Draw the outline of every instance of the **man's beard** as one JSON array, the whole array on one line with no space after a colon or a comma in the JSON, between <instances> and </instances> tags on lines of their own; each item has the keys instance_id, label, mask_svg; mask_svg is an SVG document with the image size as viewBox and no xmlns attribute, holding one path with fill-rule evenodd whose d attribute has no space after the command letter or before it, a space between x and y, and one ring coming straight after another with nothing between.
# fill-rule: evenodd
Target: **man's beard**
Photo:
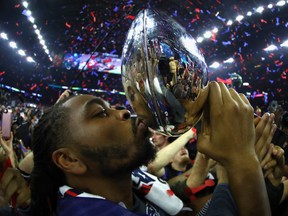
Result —
<instances>
[{"instance_id":1,"label":"man's beard","mask_svg":"<svg viewBox=\"0 0 288 216\"><path fill-rule=\"evenodd\" d=\"M150 142L148 137L143 140L141 144L137 144L136 150L132 156L129 157L127 148L123 147L116 146L118 147L109 146L100 148L95 148L85 146L85 147L82 146L80 150L82 155L94 162L98 162L100 166L101 172L104 176L110 177L114 177L118 175L126 174L133 171L133 170L138 168L142 165L147 165L151 161L155 159L156 155L156 150L154 146Z\"/></svg>"}]
</instances>

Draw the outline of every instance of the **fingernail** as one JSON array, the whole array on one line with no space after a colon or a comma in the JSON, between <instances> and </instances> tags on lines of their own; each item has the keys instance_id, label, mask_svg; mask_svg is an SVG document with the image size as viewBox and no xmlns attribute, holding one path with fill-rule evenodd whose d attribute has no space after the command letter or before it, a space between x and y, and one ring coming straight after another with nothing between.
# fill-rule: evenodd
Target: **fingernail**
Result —
<instances>
[{"instance_id":1,"label":"fingernail","mask_svg":"<svg viewBox=\"0 0 288 216\"><path fill-rule=\"evenodd\" d=\"M272 122L273 121L275 116L274 115L270 115L269 118L269 122Z\"/></svg>"},{"instance_id":2,"label":"fingernail","mask_svg":"<svg viewBox=\"0 0 288 216\"><path fill-rule=\"evenodd\" d=\"M265 120L269 117L268 113L265 113L262 117L263 120Z\"/></svg>"}]
</instances>

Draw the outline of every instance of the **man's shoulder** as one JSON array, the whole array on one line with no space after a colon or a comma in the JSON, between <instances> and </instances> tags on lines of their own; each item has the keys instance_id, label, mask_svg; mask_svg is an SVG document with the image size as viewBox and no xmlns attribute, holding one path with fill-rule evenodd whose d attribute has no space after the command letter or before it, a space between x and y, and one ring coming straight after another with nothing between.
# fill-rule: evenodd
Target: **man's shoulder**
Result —
<instances>
[{"instance_id":1,"label":"man's shoulder","mask_svg":"<svg viewBox=\"0 0 288 216\"><path fill-rule=\"evenodd\" d=\"M113 202L106 199L97 198L85 197L75 197L69 196L71 197L63 197L60 199L58 199L57 208L57 215L60 216L78 216L82 215L89 216L94 216L96 211L97 215L106 216L116 215L123 216L139 216L139 215L132 212L127 209L122 205Z\"/></svg>"}]
</instances>

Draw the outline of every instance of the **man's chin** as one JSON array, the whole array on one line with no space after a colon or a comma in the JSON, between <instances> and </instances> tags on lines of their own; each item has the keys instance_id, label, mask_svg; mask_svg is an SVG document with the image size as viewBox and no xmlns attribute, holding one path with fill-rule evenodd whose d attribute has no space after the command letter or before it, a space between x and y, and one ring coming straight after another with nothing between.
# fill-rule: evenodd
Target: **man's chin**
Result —
<instances>
[{"instance_id":1,"label":"man's chin","mask_svg":"<svg viewBox=\"0 0 288 216\"><path fill-rule=\"evenodd\" d=\"M156 149L154 145L149 141L149 138L145 138L145 140L139 148L137 152L134 156L133 159L133 163L131 163L131 171L138 168L143 165L147 166L149 163L150 162L154 160L156 156Z\"/></svg>"},{"instance_id":2,"label":"man's chin","mask_svg":"<svg viewBox=\"0 0 288 216\"><path fill-rule=\"evenodd\" d=\"M156 155L156 149L153 144L151 144L148 138L145 138L143 143L139 147L129 162L124 162L127 164L117 164L119 165L113 164L116 166L112 167L103 167L102 173L106 176L114 177L118 175L121 175L126 174L130 172L130 174L133 170L137 169L143 165L147 166L149 162L153 161L155 159Z\"/></svg>"}]
</instances>

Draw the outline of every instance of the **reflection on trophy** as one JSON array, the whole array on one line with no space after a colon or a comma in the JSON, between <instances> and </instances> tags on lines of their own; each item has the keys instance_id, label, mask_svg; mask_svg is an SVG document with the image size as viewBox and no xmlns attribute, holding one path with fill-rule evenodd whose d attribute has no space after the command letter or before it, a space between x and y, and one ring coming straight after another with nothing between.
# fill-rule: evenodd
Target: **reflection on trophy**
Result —
<instances>
[{"instance_id":1,"label":"reflection on trophy","mask_svg":"<svg viewBox=\"0 0 288 216\"><path fill-rule=\"evenodd\" d=\"M128 32L122 55L122 81L126 95L131 105L138 117L145 119L152 128L171 136L178 136L186 131L197 123L202 114L202 108L208 94L206 86L208 81L207 66L203 56L197 47L196 42L192 36L188 34L184 28L169 16L161 12L147 9L140 12L133 22Z\"/></svg>"}]
</instances>

